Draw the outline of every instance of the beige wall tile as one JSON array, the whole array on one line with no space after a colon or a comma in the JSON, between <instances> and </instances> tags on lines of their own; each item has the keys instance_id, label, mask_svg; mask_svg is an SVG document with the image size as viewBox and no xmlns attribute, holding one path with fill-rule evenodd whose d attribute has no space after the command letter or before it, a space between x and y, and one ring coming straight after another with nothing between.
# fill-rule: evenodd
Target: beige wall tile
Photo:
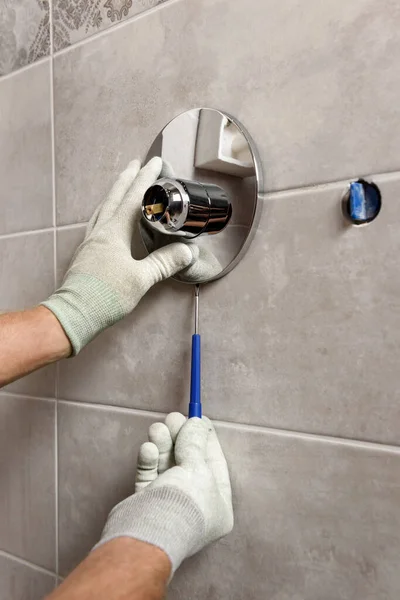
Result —
<instances>
[{"instance_id":1,"label":"beige wall tile","mask_svg":"<svg viewBox=\"0 0 400 600\"><path fill-rule=\"evenodd\" d=\"M0 600L43 600L44 595L48 594L54 589L55 583L55 577L52 576L4 555L0 554Z\"/></svg>"},{"instance_id":2,"label":"beige wall tile","mask_svg":"<svg viewBox=\"0 0 400 600\"><path fill-rule=\"evenodd\" d=\"M53 221L52 194L51 126L50 119L50 63L47 61L22 72L0 81L0 179L1 183L0 198L0 235L27 230L43 228L51 226ZM1 32L1 8L2 0L0 0L0 39L3 43ZM15 7L15 3L6 3ZM0 46L0 64L2 50ZM30 2L36 5L36 0Z\"/></svg>"},{"instance_id":3,"label":"beige wall tile","mask_svg":"<svg viewBox=\"0 0 400 600\"><path fill-rule=\"evenodd\" d=\"M54 51L58 51L101 31L119 23L124 20L138 14L155 7L167 0L113 0L99 1L91 0L85 3L78 8L74 2L67 2L63 0L55 0L53 7L53 35Z\"/></svg>"},{"instance_id":4,"label":"beige wall tile","mask_svg":"<svg viewBox=\"0 0 400 600\"><path fill-rule=\"evenodd\" d=\"M0 310L18 310L34 306L53 292L54 288L53 233L48 232L17 236L0 238L0 254L1 258L0 265Z\"/></svg>"},{"instance_id":5,"label":"beige wall tile","mask_svg":"<svg viewBox=\"0 0 400 600\"><path fill-rule=\"evenodd\" d=\"M56 380L56 365L52 364L15 381L2 389L13 393L37 397L47 397L51 398L55 396Z\"/></svg>"},{"instance_id":6,"label":"beige wall tile","mask_svg":"<svg viewBox=\"0 0 400 600\"><path fill-rule=\"evenodd\" d=\"M59 402L59 548L60 574L65 575L83 559L99 538L107 516L113 506L133 492L134 488L136 458L140 444L147 440L147 430L150 424L157 420L157 415L133 415L125 411L79 406Z\"/></svg>"},{"instance_id":7,"label":"beige wall tile","mask_svg":"<svg viewBox=\"0 0 400 600\"><path fill-rule=\"evenodd\" d=\"M60 286L76 250L83 240L85 235L86 225L58 230L56 239L57 249L57 285Z\"/></svg>"},{"instance_id":8,"label":"beige wall tile","mask_svg":"<svg viewBox=\"0 0 400 600\"><path fill-rule=\"evenodd\" d=\"M396 176L376 178L383 195L383 209L377 220L365 227L348 227L341 214L341 200L346 184L279 194L265 200L262 219L255 239L247 255L231 274L202 290L200 305L200 326L203 348L203 393L204 411L214 418L354 438L399 443L399 392L396 349L400 342L400 290L397 284L399 246L397 200L400 190L400 179ZM104 403L160 411L187 410L193 306L192 290L174 283L165 283L148 294L130 317L99 337L76 358L60 364L60 397L68 399ZM78 240L65 230L59 254L60 264L66 265Z\"/></svg>"},{"instance_id":9,"label":"beige wall tile","mask_svg":"<svg viewBox=\"0 0 400 600\"><path fill-rule=\"evenodd\" d=\"M0 393L0 485L2 492L0 496L0 548L48 569L55 570L55 406L53 401L11 396Z\"/></svg>"},{"instance_id":10,"label":"beige wall tile","mask_svg":"<svg viewBox=\"0 0 400 600\"><path fill-rule=\"evenodd\" d=\"M306 4L293 0L278 4L273 1L202 0L172 3L55 58L56 163L59 224L85 221L121 171L132 157L145 156L154 138L170 119L182 111L198 106L209 106L224 109L242 121L256 142L263 162L266 190L285 189L369 173L398 169L400 130L398 108L400 40L397 29L399 8L393 0L377 3L370 0L361 0L349 6L347 2L331 0L322 4L316 0Z\"/></svg>"},{"instance_id":11,"label":"beige wall tile","mask_svg":"<svg viewBox=\"0 0 400 600\"><path fill-rule=\"evenodd\" d=\"M168 598L252 600L259 598L326 600L361 598L393 598L400 586L397 565L400 548L397 532L400 525L398 506L400 501L399 490L393 478L399 467L400 453L377 446L325 440L317 437L286 434L266 430L220 425L218 430L230 469L233 487L236 523L233 533L186 563L173 579ZM61 403L60 408L60 557L63 573L72 568L98 540L107 514L112 505L133 491L134 466L139 443L146 439L146 431L153 418L125 411Z\"/></svg>"},{"instance_id":12,"label":"beige wall tile","mask_svg":"<svg viewBox=\"0 0 400 600\"><path fill-rule=\"evenodd\" d=\"M348 227L341 215L341 197L346 185L281 194L265 202L263 218L250 251L238 267L224 279L204 289L202 303L204 410L215 418L266 425L281 428L399 444L400 404L397 352L400 342L400 315L398 265L399 247L397 201L400 191L400 180L396 175L378 179L383 196L383 209L377 220L365 227Z\"/></svg>"},{"instance_id":13,"label":"beige wall tile","mask_svg":"<svg viewBox=\"0 0 400 600\"><path fill-rule=\"evenodd\" d=\"M398 509L399 491L393 477L399 468L400 455L398 451L389 452L378 446L331 442L320 438L305 437L269 431L256 431L238 427L219 427L218 432L229 464L234 494L235 528L231 535L185 564L172 583L168 600L229 598L233 600L268 598L280 600L329 600L361 598L393 598L399 588L397 569L398 538L396 532L400 524Z\"/></svg>"},{"instance_id":14,"label":"beige wall tile","mask_svg":"<svg viewBox=\"0 0 400 600\"><path fill-rule=\"evenodd\" d=\"M0 76L8 73L33 62L50 54L49 4L48 0L21 0L17 2L1 0L0 5Z\"/></svg>"}]
</instances>

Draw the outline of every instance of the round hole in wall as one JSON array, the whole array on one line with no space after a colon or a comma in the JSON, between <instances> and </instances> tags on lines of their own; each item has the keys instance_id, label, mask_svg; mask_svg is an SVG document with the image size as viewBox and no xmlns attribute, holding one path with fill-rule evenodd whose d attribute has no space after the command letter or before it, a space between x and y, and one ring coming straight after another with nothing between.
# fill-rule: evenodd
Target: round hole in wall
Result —
<instances>
[{"instance_id":1,"label":"round hole in wall","mask_svg":"<svg viewBox=\"0 0 400 600\"><path fill-rule=\"evenodd\" d=\"M365 225L372 222L378 215L382 206L382 196L379 188L374 182L368 182L361 178L356 181L351 183L343 198L342 207L346 219L356 226Z\"/></svg>"}]
</instances>

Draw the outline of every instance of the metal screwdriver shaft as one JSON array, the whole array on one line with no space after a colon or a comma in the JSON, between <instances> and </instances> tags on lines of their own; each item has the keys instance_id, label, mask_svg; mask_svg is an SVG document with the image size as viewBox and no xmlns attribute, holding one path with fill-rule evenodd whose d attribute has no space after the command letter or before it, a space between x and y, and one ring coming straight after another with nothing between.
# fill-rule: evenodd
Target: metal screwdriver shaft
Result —
<instances>
[{"instance_id":1,"label":"metal screwdriver shaft","mask_svg":"<svg viewBox=\"0 0 400 600\"><path fill-rule=\"evenodd\" d=\"M200 287L197 283L195 287L195 332L192 337L191 375L190 403L189 404L189 418L196 417L201 418L202 414L201 397L201 339L199 333L199 295Z\"/></svg>"},{"instance_id":2,"label":"metal screwdriver shaft","mask_svg":"<svg viewBox=\"0 0 400 600\"><path fill-rule=\"evenodd\" d=\"M199 292L200 288L199 284L196 284L195 287L195 329L194 333L198 335L199 323Z\"/></svg>"}]
</instances>

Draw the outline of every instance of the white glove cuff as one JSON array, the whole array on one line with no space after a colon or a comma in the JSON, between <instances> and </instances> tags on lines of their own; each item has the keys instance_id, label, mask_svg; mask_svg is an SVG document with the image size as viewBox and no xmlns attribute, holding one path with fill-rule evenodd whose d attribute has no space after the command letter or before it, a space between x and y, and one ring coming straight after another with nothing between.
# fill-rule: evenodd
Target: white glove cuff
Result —
<instances>
[{"instance_id":1,"label":"white glove cuff","mask_svg":"<svg viewBox=\"0 0 400 600\"><path fill-rule=\"evenodd\" d=\"M167 486L153 489L146 489L133 495L120 503L111 511L103 531L101 539L94 549L107 542L120 537L130 537L156 546L165 552L171 561L172 567L171 577L184 559L192 555L200 549L205 538L205 522L201 511L189 496L175 488Z\"/></svg>"},{"instance_id":2,"label":"white glove cuff","mask_svg":"<svg viewBox=\"0 0 400 600\"><path fill-rule=\"evenodd\" d=\"M90 275L80 274L72 274L67 276L66 282L47 300L40 304L50 309L59 321L71 343L72 349L72 356L76 356L82 348L86 345L101 331L123 318L125 314L115 293L99 279Z\"/></svg>"}]
</instances>

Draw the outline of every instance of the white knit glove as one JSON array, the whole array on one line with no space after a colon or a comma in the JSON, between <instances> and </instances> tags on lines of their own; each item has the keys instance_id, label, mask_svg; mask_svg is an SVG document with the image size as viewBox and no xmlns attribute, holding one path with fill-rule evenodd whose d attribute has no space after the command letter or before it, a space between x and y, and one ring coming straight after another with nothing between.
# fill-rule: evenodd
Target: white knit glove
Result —
<instances>
[{"instance_id":1,"label":"white knit glove","mask_svg":"<svg viewBox=\"0 0 400 600\"><path fill-rule=\"evenodd\" d=\"M139 160L132 161L116 182L105 202L100 205L90 220L84 241L77 250L61 287L47 300L41 303L53 312L61 324L71 343L74 356L90 341L104 329L118 321L131 312L151 286L189 266L197 260L199 252L196 246L182 243L174 243L155 251L141 261L132 259L131 250L132 236L136 222L141 218L141 204L145 191L158 179L162 166L162 159L155 157L141 170Z\"/></svg>"},{"instance_id":2,"label":"white knit glove","mask_svg":"<svg viewBox=\"0 0 400 600\"><path fill-rule=\"evenodd\" d=\"M170 558L173 574L184 559L191 556L212 542L228 534L233 529L233 514L230 479L226 461L211 421L207 417L187 419L179 413L170 413L164 423L154 423L149 430L149 441L142 445L139 453L136 480L136 493L120 503L111 511L97 547L115 538L127 536L152 544L162 549Z\"/></svg>"}]
</instances>

